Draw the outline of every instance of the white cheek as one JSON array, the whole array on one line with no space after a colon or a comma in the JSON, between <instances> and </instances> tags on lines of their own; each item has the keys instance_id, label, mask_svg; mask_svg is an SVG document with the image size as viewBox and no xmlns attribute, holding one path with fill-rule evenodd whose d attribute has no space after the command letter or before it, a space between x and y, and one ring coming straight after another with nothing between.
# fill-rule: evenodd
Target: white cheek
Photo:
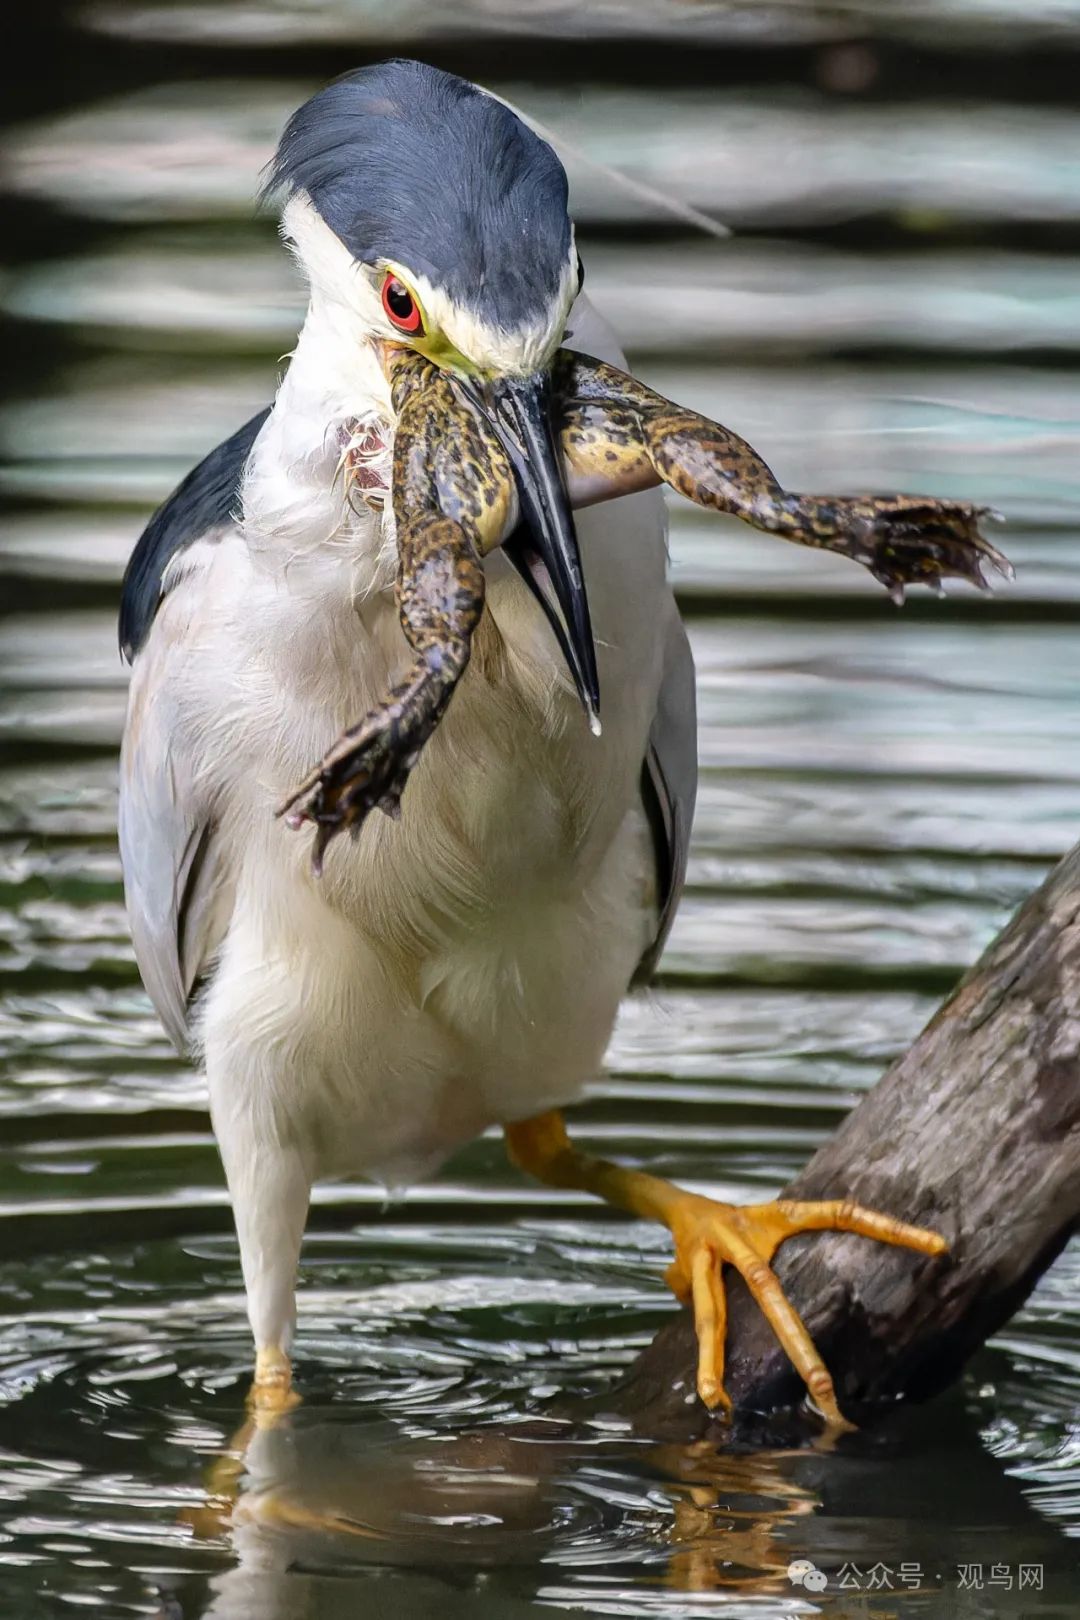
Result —
<instances>
[{"instance_id":1,"label":"white cheek","mask_svg":"<svg viewBox=\"0 0 1080 1620\"><path fill-rule=\"evenodd\" d=\"M514 331L509 331L490 325L472 310L451 304L441 290L418 276L413 281L421 305L428 317L431 330L440 332L469 360L483 370L504 374L525 374L545 367L562 341L567 320L576 295L577 270L576 261L565 268L560 289L548 308L540 313L534 321Z\"/></svg>"},{"instance_id":2,"label":"white cheek","mask_svg":"<svg viewBox=\"0 0 1080 1620\"><path fill-rule=\"evenodd\" d=\"M358 263L345 245L323 220L305 193L299 192L290 198L283 212L281 224L282 234L291 241L292 250L309 284L313 298L334 306L359 330L389 337L397 335L386 320L381 301L381 277L377 284L367 267Z\"/></svg>"},{"instance_id":3,"label":"white cheek","mask_svg":"<svg viewBox=\"0 0 1080 1620\"><path fill-rule=\"evenodd\" d=\"M521 328L510 331L491 325L471 310L451 304L442 289L404 263L387 260L376 270L357 262L341 240L324 221L306 194L300 191L289 199L282 216L282 233L292 241L294 253L310 286L313 300L323 306L345 343L371 337L408 341L411 335L391 321L381 302L384 271L397 275L415 295L423 314L425 332L442 335L479 368L506 374L523 374L545 367L562 341L567 320L577 292L578 278L576 251L572 251L565 266L560 287L548 307Z\"/></svg>"}]
</instances>

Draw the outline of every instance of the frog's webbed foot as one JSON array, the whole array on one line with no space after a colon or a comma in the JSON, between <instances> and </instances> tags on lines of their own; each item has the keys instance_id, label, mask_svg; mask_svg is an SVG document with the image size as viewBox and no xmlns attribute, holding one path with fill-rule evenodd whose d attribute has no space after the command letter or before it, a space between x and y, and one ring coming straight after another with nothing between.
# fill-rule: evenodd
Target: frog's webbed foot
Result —
<instances>
[{"instance_id":1,"label":"frog's webbed foot","mask_svg":"<svg viewBox=\"0 0 1080 1620\"><path fill-rule=\"evenodd\" d=\"M752 526L800 544L844 555L864 565L900 601L906 584L924 583L937 590L944 577L959 577L987 589L986 567L1011 578L1011 564L978 530L987 509L964 503L907 495L841 497L804 495L784 490L766 463L746 441L718 423L663 398L630 375L587 356L563 350L556 361L561 413L561 437L574 505L582 505L664 482L698 505L736 516Z\"/></svg>"},{"instance_id":2,"label":"frog's webbed foot","mask_svg":"<svg viewBox=\"0 0 1080 1620\"><path fill-rule=\"evenodd\" d=\"M894 601L902 603L906 584L924 584L939 592L943 578L961 578L983 590L989 589L987 568L1007 579L1014 577L1011 563L979 531L980 519L991 514L988 508L940 499L905 495L841 497L799 495L784 491L767 497L764 527L799 543L832 551L861 563L888 591Z\"/></svg>"},{"instance_id":3,"label":"frog's webbed foot","mask_svg":"<svg viewBox=\"0 0 1080 1620\"><path fill-rule=\"evenodd\" d=\"M426 741L436 727L453 688L453 679L447 680L445 672L418 661L407 680L392 688L388 698L372 710L358 725L347 729L278 811L295 830L310 820L317 828L312 858L313 872L321 876L323 855L335 835L348 829L357 830L375 807L395 819L399 816L402 791Z\"/></svg>"},{"instance_id":4,"label":"frog's webbed foot","mask_svg":"<svg viewBox=\"0 0 1080 1620\"><path fill-rule=\"evenodd\" d=\"M317 828L312 867L318 876L326 849L338 832L358 829L372 809L379 808L396 820L404 787L426 741L436 729L469 658L471 637L484 606L483 565L473 542L460 523L430 511L410 519L398 534L400 567L397 590L400 618L417 656L404 679L355 726L347 729L305 780L290 795L278 811L294 829L311 820Z\"/></svg>"}]
</instances>

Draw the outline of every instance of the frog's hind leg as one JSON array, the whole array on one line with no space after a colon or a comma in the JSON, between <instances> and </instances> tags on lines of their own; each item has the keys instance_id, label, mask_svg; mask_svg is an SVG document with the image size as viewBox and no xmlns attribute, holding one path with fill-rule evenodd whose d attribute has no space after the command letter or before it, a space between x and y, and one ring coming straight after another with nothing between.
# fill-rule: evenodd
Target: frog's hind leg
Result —
<instances>
[{"instance_id":1,"label":"frog's hind leg","mask_svg":"<svg viewBox=\"0 0 1080 1620\"><path fill-rule=\"evenodd\" d=\"M469 660L471 639L484 606L485 580L481 558L468 532L452 519L433 513L413 518L398 535L400 558L398 596L400 620L416 656L405 676L369 714L343 734L305 780L296 787L279 810L295 827L312 820L317 828L313 865L318 874L327 845L341 830L358 827L375 807L396 818L407 779L426 741L434 731Z\"/></svg>"},{"instance_id":2,"label":"frog's hind leg","mask_svg":"<svg viewBox=\"0 0 1080 1620\"><path fill-rule=\"evenodd\" d=\"M414 659L385 699L343 734L277 811L295 828L310 820L317 827L312 866L318 875L327 846L344 829L356 831L374 808L396 819L407 780L423 748L440 721L470 658L472 636L480 621L485 601L484 555L502 539L514 521L515 495L512 473L504 453L445 375L418 356L396 352L389 375L398 420L394 438L392 491L398 554L396 596L400 621Z\"/></svg>"},{"instance_id":3,"label":"frog's hind leg","mask_svg":"<svg viewBox=\"0 0 1080 1620\"><path fill-rule=\"evenodd\" d=\"M966 503L912 495L818 496L786 491L755 449L728 428L662 397L628 374L589 357L562 350L556 364L561 403L561 438L575 504L586 504L664 482L691 501L798 544L838 553L862 564L900 601L905 584L924 583L936 589L944 577L959 577L986 589L985 566L1009 578L1012 565L978 530L986 509Z\"/></svg>"}]
</instances>

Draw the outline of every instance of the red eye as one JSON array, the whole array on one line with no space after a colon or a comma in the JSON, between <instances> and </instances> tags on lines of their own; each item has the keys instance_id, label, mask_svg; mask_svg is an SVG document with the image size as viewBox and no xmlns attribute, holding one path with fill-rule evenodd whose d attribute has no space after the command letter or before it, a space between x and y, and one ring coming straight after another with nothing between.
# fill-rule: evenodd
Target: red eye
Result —
<instances>
[{"instance_id":1,"label":"red eye","mask_svg":"<svg viewBox=\"0 0 1080 1620\"><path fill-rule=\"evenodd\" d=\"M401 330L410 334L422 333L423 327L419 308L412 294L402 282L392 275L388 275L382 285L382 305L391 323Z\"/></svg>"}]
</instances>

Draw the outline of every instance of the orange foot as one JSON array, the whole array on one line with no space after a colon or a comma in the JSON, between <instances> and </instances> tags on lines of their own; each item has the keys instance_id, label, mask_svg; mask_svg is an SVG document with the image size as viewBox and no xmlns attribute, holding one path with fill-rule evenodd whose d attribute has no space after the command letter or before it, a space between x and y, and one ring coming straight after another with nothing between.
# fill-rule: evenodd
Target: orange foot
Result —
<instances>
[{"instance_id":1,"label":"orange foot","mask_svg":"<svg viewBox=\"0 0 1080 1620\"><path fill-rule=\"evenodd\" d=\"M831 1378L799 1314L786 1297L770 1263L779 1245L790 1236L808 1231L835 1230L855 1233L932 1256L946 1252L946 1240L931 1230L913 1226L848 1201L792 1202L783 1200L748 1206L732 1206L678 1189L663 1216L674 1237L676 1256L665 1277L676 1296L693 1307L699 1349L697 1389L706 1406L731 1408L723 1383L727 1310L722 1266L729 1263L740 1273L820 1411L833 1426L851 1428L839 1410Z\"/></svg>"},{"instance_id":2,"label":"orange foot","mask_svg":"<svg viewBox=\"0 0 1080 1620\"><path fill-rule=\"evenodd\" d=\"M554 1111L505 1126L507 1146L514 1163L551 1186L585 1190L637 1216L662 1222L674 1234L676 1257L666 1276L678 1298L693 1305L699 1348L697 1388L705 1405L731 1407L723 1385L726 1301L721 1268L729 1263L739 1271L824 1416L837 1427L850 1428L837 1407L833 1383L798 1313L785 1296L769 1264L779 1244L796 1233L825 1230L848 1231L930 1255L939 1255L948 1249L944 1239L930 1230L914 1227L845 1200L817 1202L778 1201L741 1207L724 1204L689 1192L649 1173L584 1154L570 1142L561 1114Z\"/></svg>"},{"instance_id":3,"label":"orange foot","mask_svg":"<svg viewBox=\"0 0 1080 1620\"><path fill-rule=\"evenodd\" d=\"M293 1389L291 1364L288 1354L276 1347L264 1347L257 1350L255 1377L248 1395L248 1405L258 1420L261 1413L271 1419L276 1415L289 1411L300 1404L301 1396Z\"/></svg>"}]
</instances>

